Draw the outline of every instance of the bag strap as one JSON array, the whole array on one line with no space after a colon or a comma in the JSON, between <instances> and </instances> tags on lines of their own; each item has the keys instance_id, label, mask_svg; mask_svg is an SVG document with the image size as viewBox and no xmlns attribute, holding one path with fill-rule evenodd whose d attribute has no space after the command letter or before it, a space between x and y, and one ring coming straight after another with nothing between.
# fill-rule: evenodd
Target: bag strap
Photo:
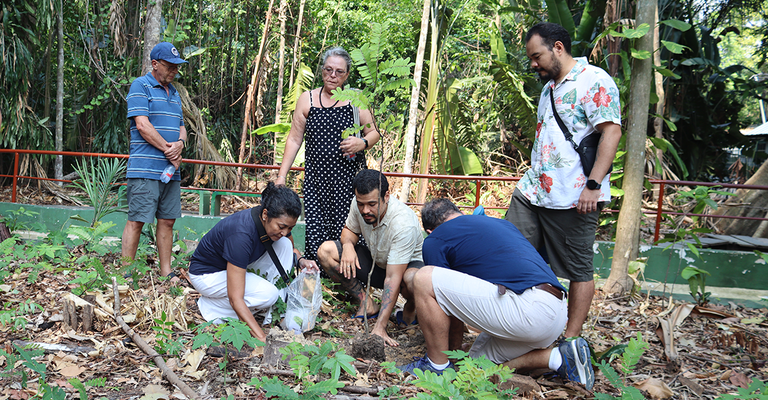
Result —
<instances>
[{"instance_id":1,"label":"bag strap","mask_svg":"<svg viewBox=\"0 0 768 400\"><path fill-rule=\"evenodd\" d=\"M354 124L357 126L361 125L360 124L360 109L357 107L353 105L352 104L353 116Z\"/></svg>"},{"instance_id":2,"label":"bag strap","mask_svg":"<svg viewBox=\"0 0 768 400\"><path fill-rule=\"evenodd\" d=\"M251 208L251 215L256 227L259 238L269 254L281 277L287 286L290 286L291 281L289 276L285 271L273 248L273 242L268 236L261 220L258 215L263 208L261 207Z\"/></svg>"},{"instance_id":3,"label":"bag strap","mask_svg":"<svg viewBox=\"0 0 768 400\"><path fill-rule=\"evenodd\" d=\"M566 139L566 140L570 142L574 149L578 149L578 145L573 141L573 137L569 130L566 127L564 123L560 117L555 105L554 96L554 88L550 88L550 96L553 114L558 124Z\"/></svg>"}]
</instances>

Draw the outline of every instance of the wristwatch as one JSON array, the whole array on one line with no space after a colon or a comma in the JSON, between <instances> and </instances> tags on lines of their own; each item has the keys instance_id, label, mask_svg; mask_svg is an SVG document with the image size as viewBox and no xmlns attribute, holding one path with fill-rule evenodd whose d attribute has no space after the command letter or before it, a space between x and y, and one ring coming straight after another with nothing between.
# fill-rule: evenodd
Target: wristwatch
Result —
<instances>
[{"instance_id":1,"label":"wristwatch","mask_svg":"<svg viewBox=\"0 0 768 400\"><path fill-rule=\"evenodd\" d=\"M597 190L601 188L601 184L594 180L590 179L589 179L586 184L586 187L591 190Z\"/></svg>"},{"instance_id":2,"label":"wristwatch","mask_svg":"<svg viewBox=\"0 0 768 400\"><path fill-rule=\"evenodd\" d=\"M363 137L361 139L364 141L365 145L364 151L365 150L367 150L369 146L369 143L367 139Z\"/></svg>"}]
</instances>

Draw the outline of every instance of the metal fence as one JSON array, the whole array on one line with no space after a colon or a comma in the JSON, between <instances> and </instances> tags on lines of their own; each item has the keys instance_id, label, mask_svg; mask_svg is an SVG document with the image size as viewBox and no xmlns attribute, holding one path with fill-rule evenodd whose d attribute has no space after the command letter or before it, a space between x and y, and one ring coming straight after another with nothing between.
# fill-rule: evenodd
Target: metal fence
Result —
<instances>
[{"instance_id":1,"label":"metal fence","mask_svg":"<svg viewBox=\"0 0 768 400\"><path fill-rule=\"evenodd\" d=\"M682 186L687 187L703 186L725 188L763 190L768 190L768 186L746 185L737 184L649 179L650 184L659 186L656 209L646 209L642 212L647 215L655 214L654 242L659 240L663 215L675 215L679 216L754 220L763 221L768 220L764 217L752 217L686 213L669 211L663 211L664 191L670 186L678 187ZM12 154L14 160L13 174L0 174L0 177L12 178L12 189L11 202L15 203L17 199L17 188L19 179L44 180L68 183L72 181L19 175L19 159L22 154L49 155L58 155L78 157L99 157L128 159L128 155L72 152L62 152L38 150L26 150L0 149L0 153ZM394 177L435 180L466 181L475 183L475 192L474 207L481 206L481 192L482 184L488 182L518 182L520 177L469 176L422 174L409 174L393 172L385 172L386 176ZM188 159L184 159L183 163L216 166L221 166L248 169L256 171L261 170L276 170L280 167L276 165L246 164ZM206 193L214 199L211 205L211 214L218 215L218 211L215 207L217 197L224 194L239 195L253 195L255 192L230 190L197 188L185 187L181 189ZM421 203L408 202L409 205L421 205ZM297 171L304 171L301 167L291 169ZM498 207L485 207L491 209L506 209ZM604 210L604 212L618 212L618 210Z\"/></svg>"}]
</instances>

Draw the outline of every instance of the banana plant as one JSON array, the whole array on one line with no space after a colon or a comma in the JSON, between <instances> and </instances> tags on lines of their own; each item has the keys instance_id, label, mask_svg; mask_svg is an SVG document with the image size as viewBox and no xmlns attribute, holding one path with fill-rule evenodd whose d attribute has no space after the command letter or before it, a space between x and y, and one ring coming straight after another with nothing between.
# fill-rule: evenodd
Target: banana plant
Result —
<instances>
[{"instance_id":1,"label":"banana plant","mask_svg":"<svg viewBox=\"0 0 768 400\"><path fill-rule=\"evenodd\" d=\"M301 62L299 67L296 79L285 98L285 104L281 112L281 121L291 121L299 96L305 91L309 89L314 76L310 68ZM291 127L291 123L277 123L263 126L253 131L252 134L262 135L270 133L275 133L275 141L274 160L275 164L281 164L289 131ZM292 166L301 166L304 162L304 143L302 143L294 161Z\"/></svg>"}]
</instances>

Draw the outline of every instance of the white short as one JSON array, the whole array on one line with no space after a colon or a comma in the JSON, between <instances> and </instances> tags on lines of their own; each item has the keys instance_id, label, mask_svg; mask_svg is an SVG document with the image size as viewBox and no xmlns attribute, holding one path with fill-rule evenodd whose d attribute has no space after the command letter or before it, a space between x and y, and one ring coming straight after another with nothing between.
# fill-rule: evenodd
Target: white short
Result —
<instances>
[{"instance_id":1,"label":"white short","mask_svg":"<svg viewBox=\"0 0 768 400\"><path fill-rule=\"evenodd\" d=\"M567 322L567 299L559 299L548 292L534 288L529 289L519 295L509 290L503 295L499 295L497 285L470 275L445 268L435 267L432 273L432 283L437 302L445 313L483 331L476 340L469 352L470 357L484 356L498 364L514 359L533 350L547 347L553 343L562 332Z\"/></svg>"},{"instance_id":2,"label":"white short","mask_svg":"<svg viewBox=\"0 0 768 400\"><path fill-rule=\"evenodd\" d=\"M283 293L285 289L278 290L274 284L280 277L279 273L267 251L260 258L247 267L244 301L252 313L258 310L269 309ZM221 318L238 318L228 299L226 270L208 274L198 275L190 274L190 282L201 295L198 304L201 314L206 321L221 322ZM283 267L289 274L293 265L293 247L290 239L284 237L273 243L273 247ZM265 324L271 321L265 320ZM265 275L266 279L261 276Z\"/></svg>"}]
</instances>

